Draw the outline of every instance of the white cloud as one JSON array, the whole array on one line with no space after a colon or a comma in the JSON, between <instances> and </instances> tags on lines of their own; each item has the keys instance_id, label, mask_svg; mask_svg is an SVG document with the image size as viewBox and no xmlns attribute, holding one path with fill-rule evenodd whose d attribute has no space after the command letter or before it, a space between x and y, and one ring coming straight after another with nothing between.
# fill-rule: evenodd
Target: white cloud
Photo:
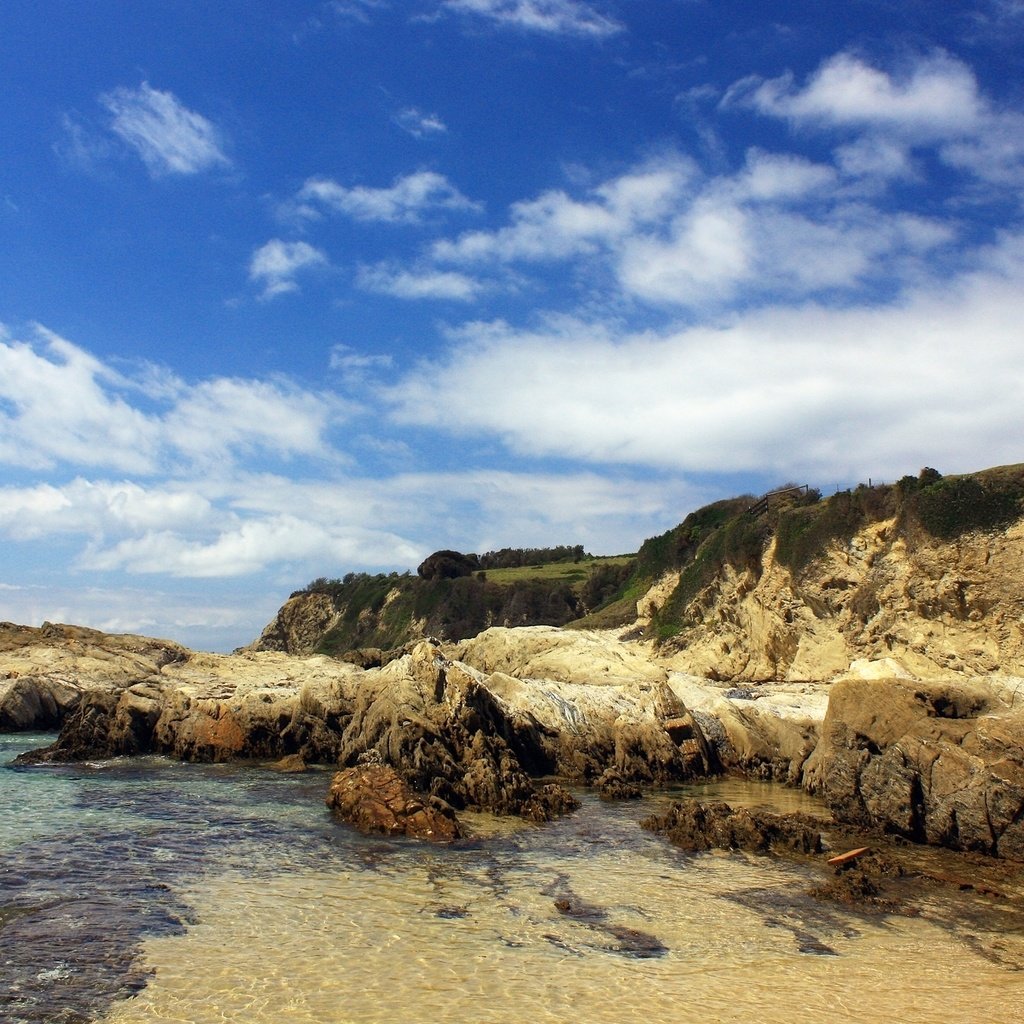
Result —
<instances>
[{"instance_id":1,"label":"white cloud","mask_svg":"<svg viewBox=\"0 0 1024 1024\"><path fill-rule=\"evenodd\" d=\"M582 199L557 190L512 205L508 225L489 231L473 231L434 243L429 253L435 262L468 265L479 271L492 264L592 259L605 263L625 296L647 302L712 311L742 294L747 303L781 296L812 295L824 289L856 289L871 281L902 280L903 272L914 272L923 251L951 240L951 228L941 223L889 214L881 218L877 210L846 195L846 183L834 167L795 156L752 149L741 169L732 174L704 178L685 157L667 157L643 164L590 190Z\"/></svg>"},{"instance_id":2,"label":"white cloud","mask_svg":"<svg viewBox=\"0 0 1024 1024\"><path fill-rule=\"evenodd\" d=\"M734 88L733 97L746 93L744 99L762 113L787 118L796 122L809 122L830 125L892 127L921 139L945 138L975 129L984 115L985 109L974 75L966 65L943 53L934 54L915 61L899 76L883 72L850 53L841 53L825 61L803 89L796 88L791 74L765 81L747 80L741 93Z\"/></svg>"},{"instance_id":3,"label":"white cloud","mask_svg":"<svg viewBox=\"0 0 1024 1024\"><path fill-rule=\"evenodd\" d=\"M337 16L365 23L369 21L369 12L387 8L387 0L331 0L330 8Z\"/></svg>"},{"instance_id":4,"label":"white cloud","mask_svg":"<svg viewBox=\"0 0 1024 1024\"><path fill-rule=\"evenodd\" d=\"M325 438L332 425L354 414L358 407L331 394L304 389L284 378L267 380L212 378L190 385L143 363L135 380L115 371L81 348L38 325L34 329L34 344L15 340L0 329L0 462L33 470L47 470L59 465L102 467L149 477L167 471L168 467L233 460L258 455L313 457L330 462L341 458ZM127 401L130 394L143 399L146 410Z\"/></svg>"},{"instance_id":5,"label":"white cloud","mask_svg":"<svg viewBox=\"0 0 1024 1024\"><path fill-rule=\"evenodd\" d=\"M675 156L647 163L601 185L582 202L559 190L547 191L537 198L516 203L511 208L509 225L494 231L468 231L454 240L442 240L431 248L432 257L438 261L472 263L485 260L510 261L537 261L560 260L578 254L596 251L598 246L630 234L642 225L657 222L677 206L696 173L694 165L687 158Z\"/></svg>"},{"instance_id":6,"label":"white cloud","mask_svg":"<svg viewBox=\"0 0 1024 1024\"><path fill-rule=\"evenodd\" d=\"M429 299L467 301L475 299L484 288L480 282L462 273L435 269L405 270L386 264L360 267L357 277L357 285L365 290L407 300Z\"/></svg>"},{"instance_id":7,"label":"white cloud","mask_svg":"<svg viewBox=\"0 0 1024 1024\"><path fill-rule=\"evenodd\" d=\"M329 455L323 436L330 423L343 414L345 408L339 400L298 388L284 381L277 382L246 379L217 378L199 383L186 394L164 418L164 428L168 443L192 459L220 458L232 450L248 453L258 450L271 451L281 455Z\"/></svg>"},{"instance_id":8,"label":"white cloud","mask_svg":"<svg viewBox=\"0 0 1024 1024\"><path fill-rule=\"evenodd\" d=\"M448 130L447 126L436 113L426 113L415 107L403 108L396 114L394 120L399 127L415 138L420 139L430 136L445 134Z\"/></svg>"},{"instance_id":9,"label":"white cloud","mask_svg":"<svg viewBox=\"0 0 1024 1024\"><path fill-rule=\"evenodd\" d=\"M417 223L426 212L437 210L464 212L478 211L481 205L468 199L443 175L429 171L420 171L397 179L389 188L375 188L363 186L346 187L328 178L317 177L308 179L296 197L296 208L299 214L308 217L316 217L322 209L343 214L359 221L400 223Z\"/></svg>"},{"instance_id":10,"label":"white cloud","mask_svg":"<svg viewBox=\"0 0 1024 1024\"><path fill-rule=\"evenodd\" d=\"M471 436L494 435L520 456L580 459L599 464L646 465L683 473L773 472L829 481L900 474L925 462L963 470L1019 459L1019 437L1024 435L1024 414L1017 399L1024 385L1024 359L1019 326L1024 320L1024 238L1009 236L990 252L977 255L978 271L932 281L891 304L835 309L806 305L750 313L720 325L631 334L597 323L566 320L528 331L503 324L472 324L457 333L447 359L423 366L388 391L399 421ZM429 400L432 382L443 379L452 394L473 394L474 401L440 405ZM991 368L999 367L999 388L993 391Z\"/></svg>"},{"instance_id":11,"label":"white cloud","mask_svg":"<svg viewBox=\"0 0 1024 1024\"><path fill-rule=\"evenodd\" d=\"M851 53L840 53L825 61L801 89L790 73L774 79L747 78L733 85L723 102L750 106L763 114L784 118L797 125L860 133L860 139L837 150L837 160L846 173L892 178L910 176L909 150L932 145L947 164L992 184L1024 184L1024 116L1015 110L1000 109L981 93L975 74L966 64L941 51L910 60L895 72L883 71Z\"/></svg>"},{"instance_id":12,"label":"white cloud","mask_svg":"<svg viewBox=\"0 0 1024 1024\"><path fill-rule=\"evenodd\" d=\"M344 372L360 372L375 369L385 369L391 367L394 361L392 356L387 353L374 353L370 354L358 352L346 345L336 345L331 350L329 362L330 368Z\"/></svg>"},{"instance_id":13,"label":"white cloud","mask_svg":"<svg viewBox=\"0 0 1024 1024\"><path fill-rule=\"evenodd\" d=\"M594 5L576 0L445 0L443 6L454 12L484 17L503 26L555 35L566 35L601 38L613 35L623 30L623 24L599 12Z\"/></svg>"},{"instance_id":14,"label":"white cloud","mask_svg":"<svg viewBox=\"0 0 1024 1024\"><path fill-rule=\"evenodd\" d=\"M220 134L213 124L201 115L185 107L172 93L154 89L144 82L136 89L120 87L100 97L101 102L113 116L111 129L137 151L152 175L177 174L193 174L231 163L223 151Z\"/></svg>"},{"instance_id":15,"label":"white cloud","mask_svg":"<svg viewBox=\"0 0 1024 1024\"><path fill-rule=\"evenodd\" d=\"M291 514L279 514L242 522L207 542L193 540L171 532L149 532L123 540L108 548L91 548L81 558L81 567L94 571L122 570L134 573L164 573L174 576L198 578L239 576L258 572L274 562L294 562L361 565L416 558L419 552L401 538L383 531L353 527L335 531L307 518Z\"/></svg>"},{"instance_id":16,"label":"white cloud","mask_svg":"<svg viewBox=\"0 0 1024 1024\"><path fill-rule=\"evenodd\" d=\"M254 252L249 265L249 279L263 288L262 297L266 299L299 289L295 279L299 273L312 269L329 265L329 260L324 252L304 241L286 242L280 239L272 239Z\"/></svg>"},{"instance_id":17,"label":"white cloud","mask_svg":"<svg viewBox=\"0 0 1024 1024\"><path fill-rule=\"evenodd\" d=\"M59 462L111 466L125 471L146 472L154 467L159 441L159 425L154 418L131 406L108 387L120 381L92 355L38 325L33 329L37 345L14 340L0 327L0 462L36 469L47 469Z\"/></svg>"},{"instance_id":18,"label":"white cloud","mask_svg":"<svg viewBox=\"0 0 1024 1024\"><path fill-rule=\"evenodd\" d=\"M13 539L21 540L67 534L101 535L105 533L173 527L204 527L215 520L211 503L203 496L181 485L168 484L145 487L134 481L93 481L79 477L62 486L44 483L28 487L0 487L0 529Z\"/></svg>"}]
</instances>

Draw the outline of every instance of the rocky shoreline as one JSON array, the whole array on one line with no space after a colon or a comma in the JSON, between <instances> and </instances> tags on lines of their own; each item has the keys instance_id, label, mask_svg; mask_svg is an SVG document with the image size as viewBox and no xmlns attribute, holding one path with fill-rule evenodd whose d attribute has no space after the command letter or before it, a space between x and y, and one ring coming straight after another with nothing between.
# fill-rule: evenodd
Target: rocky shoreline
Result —
<instances>
[{"instance_id":1,"label":"rocky shoreline","mask_svg":"<svg viewBox=\"0 0 1024 1024\"><path fill-rule=\"evenodd\" d=\"M366 668L333 659L248 651L232 655L203 654L151 638L108 635L79 627L47 625L38 629L4 624L0 626L0 729L62 728L56 744L23 757L27 761L76 761L157 753L184 760L289 759L292 770L314 762L353 771L377 763L391 767L416 798L455 816L465 808L542 820L570 809L573 803L551 779L594 786L609 799L633 796L643 787L727 773L797 784L822 797L839 823L877 834L1024 862L1024 682L1014 677L928 680L871 677L880 667L872 664L827 683L778 683L737 687L679 672L649 644L613 634L542 627L495 628L455 645L424 638L379 667Z\"/></svg>"}]
</instances>

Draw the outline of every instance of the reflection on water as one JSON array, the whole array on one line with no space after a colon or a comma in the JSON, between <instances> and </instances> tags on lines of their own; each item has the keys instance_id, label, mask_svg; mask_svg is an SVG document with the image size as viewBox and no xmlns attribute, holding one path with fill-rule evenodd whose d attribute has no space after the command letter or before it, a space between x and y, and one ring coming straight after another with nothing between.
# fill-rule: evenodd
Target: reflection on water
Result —
<instances>
[{"instance_id":1,"label":"reflection on water","mask_svg":"<svg viewBox=\"0 0 1024 1024\"><path fill-rule=\"evenodd\" d=\"M0 773L0 807L18 807L18 822L2 818L0 881L0 1000L0 1019L5 1021L224 1024L361 1024L365 1022L680 1022L865 1020L1016 1022L1024 1010L1024 976L975 955L968 941L918 919L859 917L806 897L810 882L804 869L744 855L685 855L635 825L672 796L612 806L585 795L581 812L543 828L484 816L468 816L477 839L450 849L362 837L333 824L322 806L326 775L288 777L249 768L181 765L156 760ZM725 782L706 794L754 804L796 800L806 810L806 796L768 786Z\"/></svg>"}]
</instances>

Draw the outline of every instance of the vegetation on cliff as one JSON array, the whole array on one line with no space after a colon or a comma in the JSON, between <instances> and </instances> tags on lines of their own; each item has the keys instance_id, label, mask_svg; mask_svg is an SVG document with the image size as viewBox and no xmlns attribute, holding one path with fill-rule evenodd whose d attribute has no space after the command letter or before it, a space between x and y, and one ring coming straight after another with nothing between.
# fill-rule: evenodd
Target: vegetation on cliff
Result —
<instances>
[{"instance_id":1,"label":"vegetation on cliff","mask_svg":"<svg viewBox=\"0 0 1024 1024\"><path fill-rule=\"evenodd\" d=\"M762 496L746 495L718 501L691 512L679 525L644 542L637 554L595 559L579 545L540 549L508 548L480 555L444 550L427 557L415 574L374 575L350 573L342 579L317 579L291 598L321 594L322 625L311 649L335 655L359 648L394 649L423 634L461 641L490 626L550 625L589 628L617 628L637 621L637 602L666 574L678 573L678 583L652 615L648 632L667 641L699 625L700 602L694 601L727 571L759 578L767 552L799 582L834 545L844 545L873 522L891 521L910 551L926 544L952 541L971 531L1003 529L1024 514L1024 463L948 477L929 467L891 484L863 484L825 498L815 489L791 483ZM271 626L256 646L289 651L288 628Z\"/></svg>"},{"instance_id":2,"label":"vegetation on cliff","mask_svg":"<svg viewBox=\"0 0 1024 1024\"><path fill-rule=\"evenodd\" d=\"M351 573L340 579L319 578L291 597L317 593L328 597L336 614L315 648L318 653L337 654L360 648L393 649L419 636L432 635L455 641L470 637L493 625L564 625L593 611L617 593L632 570L632 556L597 558L586 554L581 546L542 549L508 549L479 556L450 551L438 551L423 562L416 575Z\"/></svg>"},{"instance_id":3,"label":"vegetation on cliff","mask_svg":"<svg viewBox=\"0 0 1024 1024\"><path fill-rule=\"evenodd\" d=\"M907 475L894 484L861 485L823 499L817 490L789 485L759 499L749 496L717 502L691 513L680 525L661 536L646 541L638 554L634 573L623 594L638 594L666 572L679 571L679 584L654 616L653 624L659 636L667 639L690 625L686 611L696 596L727 568L759 572L770 541L775 540L774 558L798 580L836 543L846 543L862 528L883 520L895 520L898 532L910 547L933 540L949 541L971 531L1002 529L1024 515L1024 464L947 477L932 468L924 468L917 477Z\"/></svg>"}]
</instances>

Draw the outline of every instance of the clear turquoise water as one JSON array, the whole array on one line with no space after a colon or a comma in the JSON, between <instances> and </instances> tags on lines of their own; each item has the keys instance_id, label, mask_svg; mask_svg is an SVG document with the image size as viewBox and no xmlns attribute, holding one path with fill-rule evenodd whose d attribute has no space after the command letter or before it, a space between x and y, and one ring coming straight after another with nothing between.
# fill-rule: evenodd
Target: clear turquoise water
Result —
<instances>
[{"instance_id":1,"label":"clear turquoise water","mask_svg":"<svg viewBox=\"0 0 1024 1024\"><path fill-rule=\"evenodd\" d=\"M361 836L333 822L322 803L330 774L281 775L253 766L189 765L148 757L75 766L0 767L0 1020L5 1024L374 1024L378 1022L617 1022L851 1021L879 1017L904 1021L1017 1022L1024 1011L1024 977L977 956L962 938L913 919L865 919L807 898L808 872L764 858L684 855L635 824L673 796L609 805L586 794L579 813L545 827L469 815L475 838L449 849ZM707 791L739 802L804 802L802 795L751 784L724 783ZM0 765L49 740L47 736L0 736ZM560 899L582 913L561 913Z\"/></svg>"}]
</instances>

